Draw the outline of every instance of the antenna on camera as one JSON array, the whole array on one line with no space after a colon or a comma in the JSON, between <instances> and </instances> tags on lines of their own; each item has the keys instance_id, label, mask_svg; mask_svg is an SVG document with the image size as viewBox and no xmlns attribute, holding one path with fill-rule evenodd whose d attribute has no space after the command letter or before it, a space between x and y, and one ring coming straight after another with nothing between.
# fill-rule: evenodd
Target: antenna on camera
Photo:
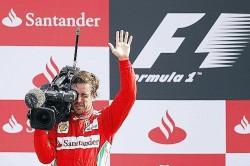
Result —
<instances>
[{"instance_id":1,"label":"antenna on camera","mask_svg":"<svg viewBox=\"0 0 250 166\"><path fill-rule=\"evenodd\" d=\"M76 37L75 46L74 59L73 64L73 68L76 69L77 58L77 54L78 44L80 32L80 27L77 27L76 30Z\"/></svg>"}]
</instances>

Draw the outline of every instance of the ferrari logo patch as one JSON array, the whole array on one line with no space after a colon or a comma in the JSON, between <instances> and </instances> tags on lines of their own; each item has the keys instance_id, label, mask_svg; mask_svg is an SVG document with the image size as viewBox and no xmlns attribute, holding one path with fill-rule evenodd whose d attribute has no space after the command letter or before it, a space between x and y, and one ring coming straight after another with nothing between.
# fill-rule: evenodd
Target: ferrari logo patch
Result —
<instances>
[{"instance_id":1,"label":"ferrari logo patch","mask_svg":"<svg viewBox=\"0 0 250 166\"><path fill-rule=\"evenodd\" d=\"M60 122L58 125L57 133L68 133L69 127L69 121L65 121L67 122Z\"/></svg>"}]
</instances>

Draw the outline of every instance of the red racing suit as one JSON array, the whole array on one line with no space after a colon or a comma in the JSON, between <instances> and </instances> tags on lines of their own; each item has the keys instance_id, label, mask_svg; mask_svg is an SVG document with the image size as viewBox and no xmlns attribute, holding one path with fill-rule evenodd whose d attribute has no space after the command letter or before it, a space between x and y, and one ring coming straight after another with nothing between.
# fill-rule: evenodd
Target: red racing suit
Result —
<instances>
[{"instance_id":1,"label":"red racing suit","mask_svg":"<svg viewBox=\"0 0 250 166\"><path fill-rule=\"evenodd\" d=\"M120 81L120 89L118 94L113 101L110 106L101 111L94 111L94 112L89 119L81 119L81 117L71 114L69 121L59 123L51 130L47 132L43 130L36 129L34 133L34 145L35 151L40 161L45 164L55 161L57 166L104 166L105 160L105 155L106 147L110 146L111 140L114 134L119 128L127 116L136 98L136 86L134 70L129 60L119 61Z\"/></svg>"}]
</instances>

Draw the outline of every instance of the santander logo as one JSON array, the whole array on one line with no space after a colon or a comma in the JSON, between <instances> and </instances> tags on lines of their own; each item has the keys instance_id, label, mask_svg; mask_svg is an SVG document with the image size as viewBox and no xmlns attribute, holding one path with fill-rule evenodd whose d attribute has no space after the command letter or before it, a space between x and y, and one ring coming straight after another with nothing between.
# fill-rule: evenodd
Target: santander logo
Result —
<instances>
[{"instance_id":1,"label":"santander logo","mask_svg":"<svg viewBox=\"0 0 250 166\"><path fill-rule=\"evenodd\" d=\"M39 74L34 77L32 81L35 86L39 88L40 87L45 84L50 83L59 72L59 68L58 67L54 61L52 57L50 57L50 59L48 63L46 64L46 68L44 72Z\"/></svg>"},{"instance_id":2,"label":"santander logo","mask_svg":"<svg viewBox=\"0 0 250 166\"><path fill-rule=\"evenodd\" d=\"M3 125L2 129L7 133L18 133L22 131L23 127L22 125L17 122L14 116L13 114L7 123Z\"/></svg>"},{"instance_id":3,"label":"santander logo","mask_svg":"<svg viewBox=\"0 0 250 166\"><path fill-rule=\"evenodd\" d=\"M244 115L243 117L240 122L240 123L235 126L234 131L239 134L250 134L250 125L248 121Z\"/></svg>"},{"instance_id":4,"label":"santander logo","mask_svg":"<svg viewBox=\"0 0 250 166\"><path fill-rule=\"evenodd\" d=\"M57 146L58 148L62 147L62 143L61 145L60 141L57 140Z\"/></svg>"},{"instance_id":5,"label":"santander logo","mask_svg":"<svg viewBox=\"0 0 250 166\"><path fill-rule=\"evenodd\" d=\"M162 144L174 144L178 143L182 141L186 138L186 132L182 129L176 126L174 121L169 114L167 110L165 114L162 118L161 122L158 127L155 128L150 131L148 135L151 140L157 143Z\"/></svg>"},{"instance_id":6,"label":"santander logo","mask_svg":"<svg viewBox=\"0 0 250 166\"><path fill-rule=\"evenodd\" d=\"M22 19L17 16L13 9L12 8L8 14L8 16L4 17L2 20L3 25L7 26L8 27L17 27L21 25L22 23Z\"/></svg>"},{"instance_id":7,"label":"santander logo","mask_svg":"<svg viewBox=\"0 0 250 166\"><path fill-rule=\"evenodd\" d=\"M5 132L11 134L16 134L22 132L24 128L23 127L16 119L14 115L12 114L9 119L8 122L7 121L4 125L3 123L2 130ZM26 130L27 133L33 133L34 131L34 130L32 127L31 129L30 122L28 119L26 122L26 126L27 125L25 130Z\"/></svg>"},{"instance_id":8,"label":"santander logo","mask_svg":"<svg viewBox=\"0 0 250 166\"><path fill-rule=\"evenodd\" d=\"M4 25L8 27L15 27L19 26L24 22L25 27L34 27L32 26L39 27L87 27L91 27L95 28L100 27L101 17L91 17L87 15L89 14L85 12L81 12L78 17L74 17L56 16L58 15L44 17L39 15L39 16L34 13L30 12L26 13L24 17L22 22L22 19L18 17L17 16L13 9L11 9L6 17L2 19L3 26Z\"/></svg>"}]
</instances>

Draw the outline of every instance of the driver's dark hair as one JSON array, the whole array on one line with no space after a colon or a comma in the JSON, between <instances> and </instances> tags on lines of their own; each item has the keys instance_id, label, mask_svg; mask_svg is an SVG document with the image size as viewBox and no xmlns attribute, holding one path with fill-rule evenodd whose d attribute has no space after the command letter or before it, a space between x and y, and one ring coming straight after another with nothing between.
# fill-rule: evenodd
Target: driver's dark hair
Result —
<instances>
[{"instance_id":1,"label":"driver's dark hair","mask_svg":"<svg viewBox=\"0 0 250 166\"><path fill-rule=\"evenodd\" d=\"M96 76L96 75L90 72L86 71L80 71L76 73L73 77L71 81L71 85L77 84L80 83L86 83L91 85L91 94L95 99L97 96L97 91L99 87L99 80Z\"/></svg>"}]
</instances>

